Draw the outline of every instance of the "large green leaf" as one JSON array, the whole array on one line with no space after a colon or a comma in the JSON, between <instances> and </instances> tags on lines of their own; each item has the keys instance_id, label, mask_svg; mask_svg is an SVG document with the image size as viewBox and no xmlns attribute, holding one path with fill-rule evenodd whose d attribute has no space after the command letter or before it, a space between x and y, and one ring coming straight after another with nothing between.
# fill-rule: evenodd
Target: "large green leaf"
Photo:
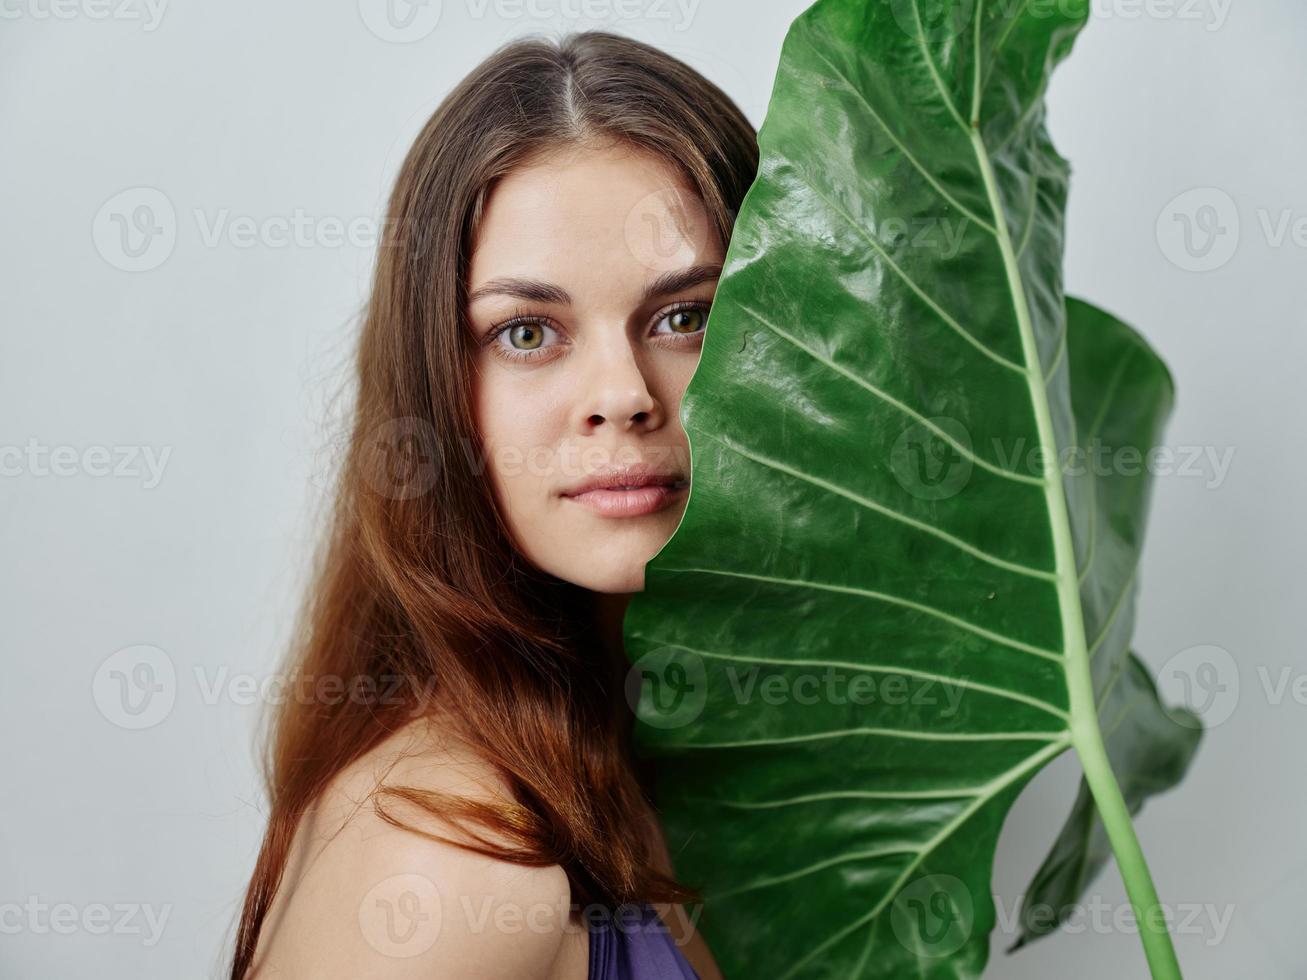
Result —
<instances>
[{"instance_id":1,"label":"large green leaf","mask_svg":"<svg viewBox=\"0 0 1307 980\"><path fill-rule=\"evenodd\" d=\"M1085 5L970 4L904 0L821 0L791 26L763 130L761 170L738 215L700 364L681 407L693 455L693 494L677 533L647 568L646 589L627 610L626 648L646 679L638 712L641 751L660 757L659 803L678 874L706 889L705 933L728 977L977 977L995 917L989 887L996 837L1016 794L1043 765L1075 744L1100 806L1116 799L1113 845L1130 838L1126 806L1141 801L1160 758L1178 775L1192 750L1193 728L1159 725L1138 713L1139 672L1126 653L1149 480L1141 467L1057 466L1059 450L1102 443L1115 453L1155 445L1172 398L1163 364L1125 325L1061 292L1062 227L1069 168L1046 137L1042 102L1048 74L1085 22ZM1074 815L1057 846L1092 872L1104 859L1094 848L1094 820ZM1105 751L1094 698L1143 722L1119 725ZM1122 799L1107 757L1140 777L1135 800ZM1047 876L1041 895L1082 887L1089 874ZM1122 872L1147 878L1141 855L1125 847Z\"/></svg>"}]
</instances>

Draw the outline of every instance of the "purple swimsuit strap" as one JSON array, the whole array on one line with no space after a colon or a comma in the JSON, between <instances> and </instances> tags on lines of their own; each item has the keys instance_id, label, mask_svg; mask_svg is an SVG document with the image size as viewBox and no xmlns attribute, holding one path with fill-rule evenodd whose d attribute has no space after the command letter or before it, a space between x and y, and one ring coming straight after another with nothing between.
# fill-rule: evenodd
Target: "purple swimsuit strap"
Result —
<instances>
[{"instance_id":1,"label":"purple swimsuit strap","mask_svg":"<svg viewBox=\"0 0 1307 980\"><path fill-rule=\"evenodd\" d=\"M632 904L610 909L587 909L587 921L590 943L588 980L699 980L698 975L690 965L654 908L647 904L638 906Z\"/></svg>"}]
</instances>

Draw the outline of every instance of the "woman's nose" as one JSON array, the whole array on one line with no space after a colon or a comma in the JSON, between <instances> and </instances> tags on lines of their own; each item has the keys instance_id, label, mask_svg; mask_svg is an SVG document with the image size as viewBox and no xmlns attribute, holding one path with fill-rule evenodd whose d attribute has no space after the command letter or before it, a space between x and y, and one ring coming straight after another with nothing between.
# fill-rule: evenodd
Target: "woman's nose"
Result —
<instances>
[{"instance_id":1,"label":"woman's nose","mask_svg":"<svg viewBox=\"0 0 1307 980\"><path fill-rule=\"evenodd\" d=\"M619 340L611 340L589 351L584 377L579 383L575 410L581 434L594 433L606 427L622 432L633 429L649 431L663 424L664 413L661 404L654 394L638 357L629 340L624 337Z\"/></svg>"}]
</instances>

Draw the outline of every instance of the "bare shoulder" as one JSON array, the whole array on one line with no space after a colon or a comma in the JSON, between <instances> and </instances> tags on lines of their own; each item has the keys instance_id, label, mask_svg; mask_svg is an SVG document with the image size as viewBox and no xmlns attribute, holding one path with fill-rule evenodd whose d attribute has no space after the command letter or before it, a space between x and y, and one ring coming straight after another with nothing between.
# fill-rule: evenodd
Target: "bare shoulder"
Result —
<instances>
[{"instance_id":1,"label":"bare shoulder","mask_svg":"<svg viewBox=\"0 0 1307 980\"><path fill-rule=\"evenodd\" d=\"M368 976L380 980L437 980L475 976L554 980L585 980L588 963L588 935L568 915L571 899L569 882L561 867L534 868L501 861L393 825L381 816L375 791L381 786L408 787L480 799L512 799L493 769L446 732L414 723L342 771L298 826L284 879L264 924L253 976L258 980ZM458 838L458 829L414 805L383 799L387 812L423 833Z\"/></svg>"}]
</instances>

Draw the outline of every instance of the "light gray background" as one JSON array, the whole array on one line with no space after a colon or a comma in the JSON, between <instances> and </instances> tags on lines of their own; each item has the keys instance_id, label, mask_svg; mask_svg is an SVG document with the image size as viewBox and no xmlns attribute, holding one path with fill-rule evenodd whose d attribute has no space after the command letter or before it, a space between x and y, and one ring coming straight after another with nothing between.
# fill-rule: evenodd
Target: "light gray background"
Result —
<instances>
[{"instance_id":1,"label":"light gray background","mask_svg":"<svg viewBox=\"0 0 1307 980\"><path fill-rule=\"evenodd\" d=\"M252 741L259 712L239 678L266 679L280 663L317 526L314 506L331 462L330 397L340 379L373 259L368 243L335 244L330 223L376 218L403 153L444 92L495 45L523 32L607 26L666 47L718 81L760 124L784 32L803 0L593 3L594 18L567 14L581 0L537 0L533 6L445 0L435 26L419 18L407 44L380 39L373 3L182 2L157 7L86 0L5 0L0 28L0 319L0 446L64 449L83 459L65 476L11 456L0 484L0 594L3 598L0 805L0 977L213 977L265 822ZM1075 169L1068 221L1067 288L1136 323L1169 361L1180 387L1169 443L1234 453L1222 480L1210 464L1159 478L1143 571L1138 647L1175 698L1187 674L1206 680L1211 726L1188 782L1147 807L1137 824L1163 899L1189 921L1176 940L1190 978L1291 978L1307 971L1304 803L1302 492L1307 470L1297 438L1304 407L1307 199L1304 186L1307 11L1298 0L1097 0L1094 18L1052 83L1050 129ZM1092 888L1110 917L1007 958L999 935L987 977L1144 976L1138 937L1110 926L1124 894L1112 869ZM1077 774L1068 757L1031 784L1003 832L995 884L1006 917L1063 818ZM131 272L105 208L131 214L138 188L154 188L175 209L175 241L155 269ZM176 674L156 718L115 716L111 654L142 643L162 650ZM247 244L221 220L295 218L313 219L311 244L278 247L275 225ZM1176 210L1218 231L1204 271L1186 270ZM102 475L91 446L168 452L157 481L138 458L123 475ZM143 911L105 935L96 905L147 907L167 920L153 943ZM25 911L29 900L72 906L72 925Z\"/></svg>"}]
</instances>

